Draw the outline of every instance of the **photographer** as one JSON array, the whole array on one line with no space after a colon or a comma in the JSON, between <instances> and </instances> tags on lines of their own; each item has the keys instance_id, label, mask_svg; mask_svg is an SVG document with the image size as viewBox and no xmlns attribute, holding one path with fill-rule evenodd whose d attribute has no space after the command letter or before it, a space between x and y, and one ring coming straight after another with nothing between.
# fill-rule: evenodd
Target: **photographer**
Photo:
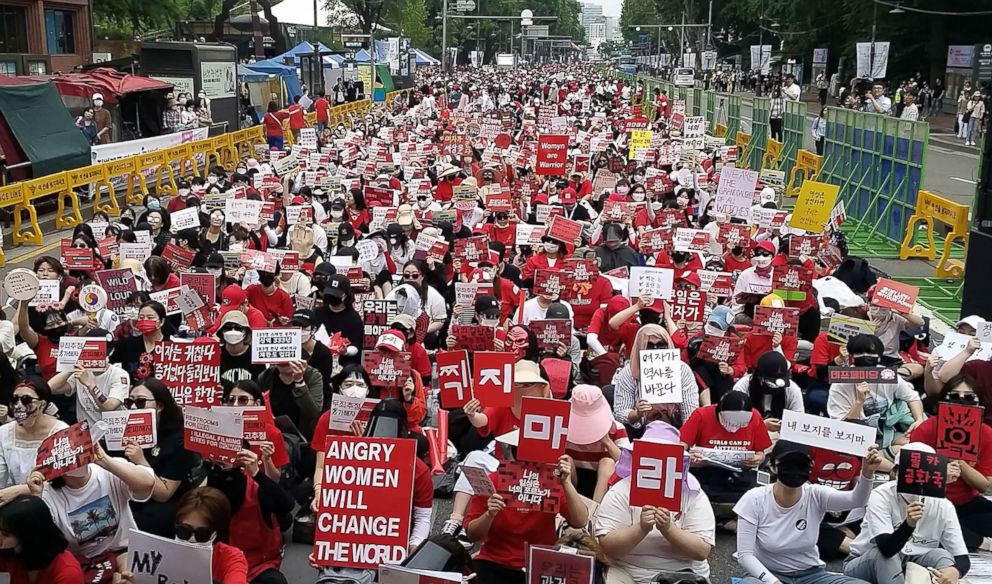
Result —
<instances>
[{"instance_id":1,"label":"photographer","mask_svg":"<svg viewBox=\"0 0 992 584\"><path fill-rule=\"evenodd\" d=\"M872 86L871 91L865 94L864 103L864 111L871 113L877 113L887 115L891 114L892 100L884 95L884 83L876 81Z\"/></svg>"}]
</instances>

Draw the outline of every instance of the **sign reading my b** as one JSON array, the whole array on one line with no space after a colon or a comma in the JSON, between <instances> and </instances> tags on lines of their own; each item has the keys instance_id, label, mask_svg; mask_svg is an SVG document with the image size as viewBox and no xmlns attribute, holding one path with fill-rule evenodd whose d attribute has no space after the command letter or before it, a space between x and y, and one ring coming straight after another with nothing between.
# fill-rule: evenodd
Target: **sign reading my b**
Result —
<instances>
[{"instance_id":1,"label":"sign reading my b","mask_svg":"<svg viewBox=\"0 0 992 584\"><path fill-rule=\"evenodd\" d=\"M517 452L516 456L518 460L545 463L556 463L565 452L570 414L570 402L546 398L526 397L522 399L521 412L521 427Z\"/></svg>"}]
</instances>

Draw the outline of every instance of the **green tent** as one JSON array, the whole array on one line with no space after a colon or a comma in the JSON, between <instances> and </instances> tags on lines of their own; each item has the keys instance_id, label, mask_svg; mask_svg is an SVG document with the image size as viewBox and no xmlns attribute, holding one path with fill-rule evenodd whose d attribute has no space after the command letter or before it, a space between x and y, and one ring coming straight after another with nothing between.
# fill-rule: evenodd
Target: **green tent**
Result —
<instances>
[{"instance_id":1,"label":"green tent","mask_svg":"<svg viewBox=\"0 0 992 584\"><path fill-rule=\"evenodd\" d=\"M64 105L53 83L49 81L23 84L0 85L0 114L17 144L31 163L31 173L35 178L89 165L91 161L90 146ZM8 163L13 161L8 153Z\"/></svg>"}]
</instances>

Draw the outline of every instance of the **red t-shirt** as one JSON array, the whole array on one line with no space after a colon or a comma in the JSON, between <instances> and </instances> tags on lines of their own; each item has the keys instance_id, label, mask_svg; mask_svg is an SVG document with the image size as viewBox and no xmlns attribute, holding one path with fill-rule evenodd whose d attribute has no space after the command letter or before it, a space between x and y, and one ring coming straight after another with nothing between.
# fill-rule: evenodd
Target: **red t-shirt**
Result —
<instances>
[{"instance_id":1,"label":"red t-shirt","mask_svg":"<svg viewBox=\"0 0 992 584\"><path fill-rule=\"evenodd\" d=\"M267 112L263 118L263 124L265 128L265 133L266 137L279 137L283 136L282 121L289 117L289 113L282 111L271 113Z\"/></svg>"},{"instance_id":2,"label":"red t-shirt","mask_svg":"<svg viewBox=\"0 0 992 584\"><path fill-rule=\"evenodd\" d=\"M753 372L756 366L758 358L765 353L772 350L773 335L761 335L751 332L746 335L744 347L740 357L744 362L748 372ZM782 351L785 357L791 364L795 362L795 356L797 348L797 337L789 335L783 335L781 345Z\"/></svg>"},{"instance_id":3,"label":"red t-shirt","mask_svg":"<svg viewBox=\"0 0 992 584\"><path fill-rule=\"evenodd\" d=\"M421 377L430 377L431 373L431 363L426 349L419 343L414 343L408 347L411 357L411 367L421 375Z\"/></svg>"},{"instance_id":4,"label":"red t-shirt","mask_svg":"<svg viewBox=\"0 0 992 584\"><path fill-rule=\"evenodd\" d=\"M316 119L319 122L327 122L329 119L329 112L330 106L328 100L322 97L317 99L315 103Z\"/></svg>"},{"instance_id":5,"label":"red t-shirt","mask_svg":"<svg viewBox=\"0 0 992 584\"><path fill-rule=\"evenodd\" d=\"M735 272L739 272L751 267L750 260L746 258L739 260L735 259L731 253L724 254L724 260L725 270L732 273Z\"/></svg>"},{"instance_id":6,"label":"red t-shirt","mask_svg":"<svg viewBox=\"0 0 992 584\"><path fill-rule=\"evenodd\" d=\"M716 409L718 405L714 404L696 409L683 424L680 434L681 441L691 448L694 446L736 451L763 451L771 447L772 443L761 415L757 410L752 410L752 416L748 426L735 432L729 432L720 424Z\"/></svg>"},{"instance_id":7,"label":"red t-shirt","mask_svg":"<svg viewBox=\"0 0 992 584\"><path fill-rule=\"evenodd\" d=\"M992 476L992 427L982 423L980 431L978 461L973 467L984 476ZM956 505L961 505L983 495L979 491L967 485L961 478L947 485L946 492L946 498ZM938 417L930 417L917 427L912 433L912 441L924 443L936 447Z\"/></svg>"},{"instance_id":8,"label":"red t-shirt","mask_svg":"<svg viewBox=\"0 0 992 584\"><path fill-rule=\"evenodd\" d=\"M329 428L331 411L327 409L319 418L315 428L313 437L310 443L311 448L316 451L321 452L326 450L327 441L329 437L336 436L352 436L353 432L333 429Z\"/></svg>"},{"instance_id":9,"label":"red t-shirt","mask_svg":"<svg viewBox=\"0 0 992 584\"><path fill-rule=\"evenodd\" d=\"M219 584L246 584L248 575L248 564L244 554L239 548L218 541L213 547L212 562L212 579Z\"/></svg>"},{"instance_id":10,"label":"red t-shirt","mask_svg":"<svg viewBox=\"0 0 992 584\"><path fill-rule=\"evenodd\" d=\"M267 295L260 284L253 284L245 291L250 305L258 309L263 315L267 322L277 324L276 319L277 316L283 316L287 318L291 318L294 310L292 301L287 292L277 286L275 291L272 295Z\"/></svg>"},{"instance_id":11,"label":"red t-shirt","mask_svg":"<svg viewBox=\"0 0 992 584\"><path fill-rule=\"evenodd\" d=\"M57 373L56 366L58 346L58 342L51 342L48 337L38 333L38 343L34 350L42 377L47 381L51 379Z\"/></svg>"},{"instance_id":12,"label":"red t-shirt","mask_svg":"<svg viewBox=\"0 0 992 584\"><path fill-rule=\"evenodd\" d=\"M595 313L600 307L605 305L613 296L613 287L609 280L604 277L596 277L591 283L591 288L587 294L580 294L568 301L574 312L574 328L581 330L585 330L589 327Z\"/></svg>"},{"instance_id":13,"label":"red t-shirt","mask_svg":"<svg viewBox=\"0 0 992 584\"><path fill-rule=\"evenodd\" d=\"M57 555L47 567L39 571L34 581L38 584L84 584L84 574L79 562L68 550L64 551ZM5 557L0 559L0 572L6 572L10 574L10 584L29 584L28 573L16 559Z\"/></svg>"},{"instance_id":14,"label":"red t-shirt","mask_svg":"<svg viewBox=\"0 0 992 584\"><path fill-rule=\"evenodd\" d=\"M826 332L822 332L815 339L810 357L810 362L811 368L810 375L816 377L816 366L828 366L833 364L836 357L840 355L840 345L830 342Z\"/></svg>"},{"instance_id":15,"label":"red t-shirt","mask_svg":"<svg viewBox=\"0 0 992 584\"><path fill-rule=\"evenodd\" d=\"M639 328L636 317L630 319L621 326L619 330L614 330L609 324L609 318L607 307L596 309L591 320L587 332L590 334L597 333L599 342L609 351L619 351L620 345L624 345L624 354L629 357L636 334Z\"/></svg>"},{"instance_id":16,"label":"red t-shirt","mask_svg":"<svg viewBox=\"0 0 992 584\"><path fill-rule=\"evenodd\" d=\"M513 413L512 409L504 407L499 408L489 407L485 407L483 413L488 417L488 424L482 427L477 429L479 434L484 437L491 435L497 437L519 428L520 420Z\"/></svg>"},{"instance_id":17,"label":"red t-shirt","mask_svg":"<svg viewBox=\"0 0 992 584\"><path fill-rule=\"evenodd\" d=\"M294 130L298 130L305 127L305 113L302 107L295 103L294 105L289 107L289 114L290 128Z\"/></svg>"}]
</instances>

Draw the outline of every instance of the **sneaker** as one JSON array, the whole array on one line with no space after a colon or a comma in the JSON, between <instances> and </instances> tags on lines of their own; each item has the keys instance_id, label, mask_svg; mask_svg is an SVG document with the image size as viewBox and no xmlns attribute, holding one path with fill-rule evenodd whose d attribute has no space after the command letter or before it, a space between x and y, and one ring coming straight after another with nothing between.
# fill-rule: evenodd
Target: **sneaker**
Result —
<instances>
[{"instance_id":1,"label":"sneaker","mask_svg":"<svg viewBox=\"0 0 992 584\"><path fill-rule=\"evenodd\" d=\"M462 530L462 526L457 522L451 520L447 520L443 525L442 529L440 533L454 537L456 537L460 534Z\"/></svg>"},{"instance_id":2,"label":"sneaker","mask_svg":"<svg viewBox=\"0 0 992 584\"><path fill-rule=\"evenodd\" d=\"M456 536L456 540L467 550L471 549L474 545L474 542L469 539L466 532L463 530Z\"/></svg>"}]
</instances>

